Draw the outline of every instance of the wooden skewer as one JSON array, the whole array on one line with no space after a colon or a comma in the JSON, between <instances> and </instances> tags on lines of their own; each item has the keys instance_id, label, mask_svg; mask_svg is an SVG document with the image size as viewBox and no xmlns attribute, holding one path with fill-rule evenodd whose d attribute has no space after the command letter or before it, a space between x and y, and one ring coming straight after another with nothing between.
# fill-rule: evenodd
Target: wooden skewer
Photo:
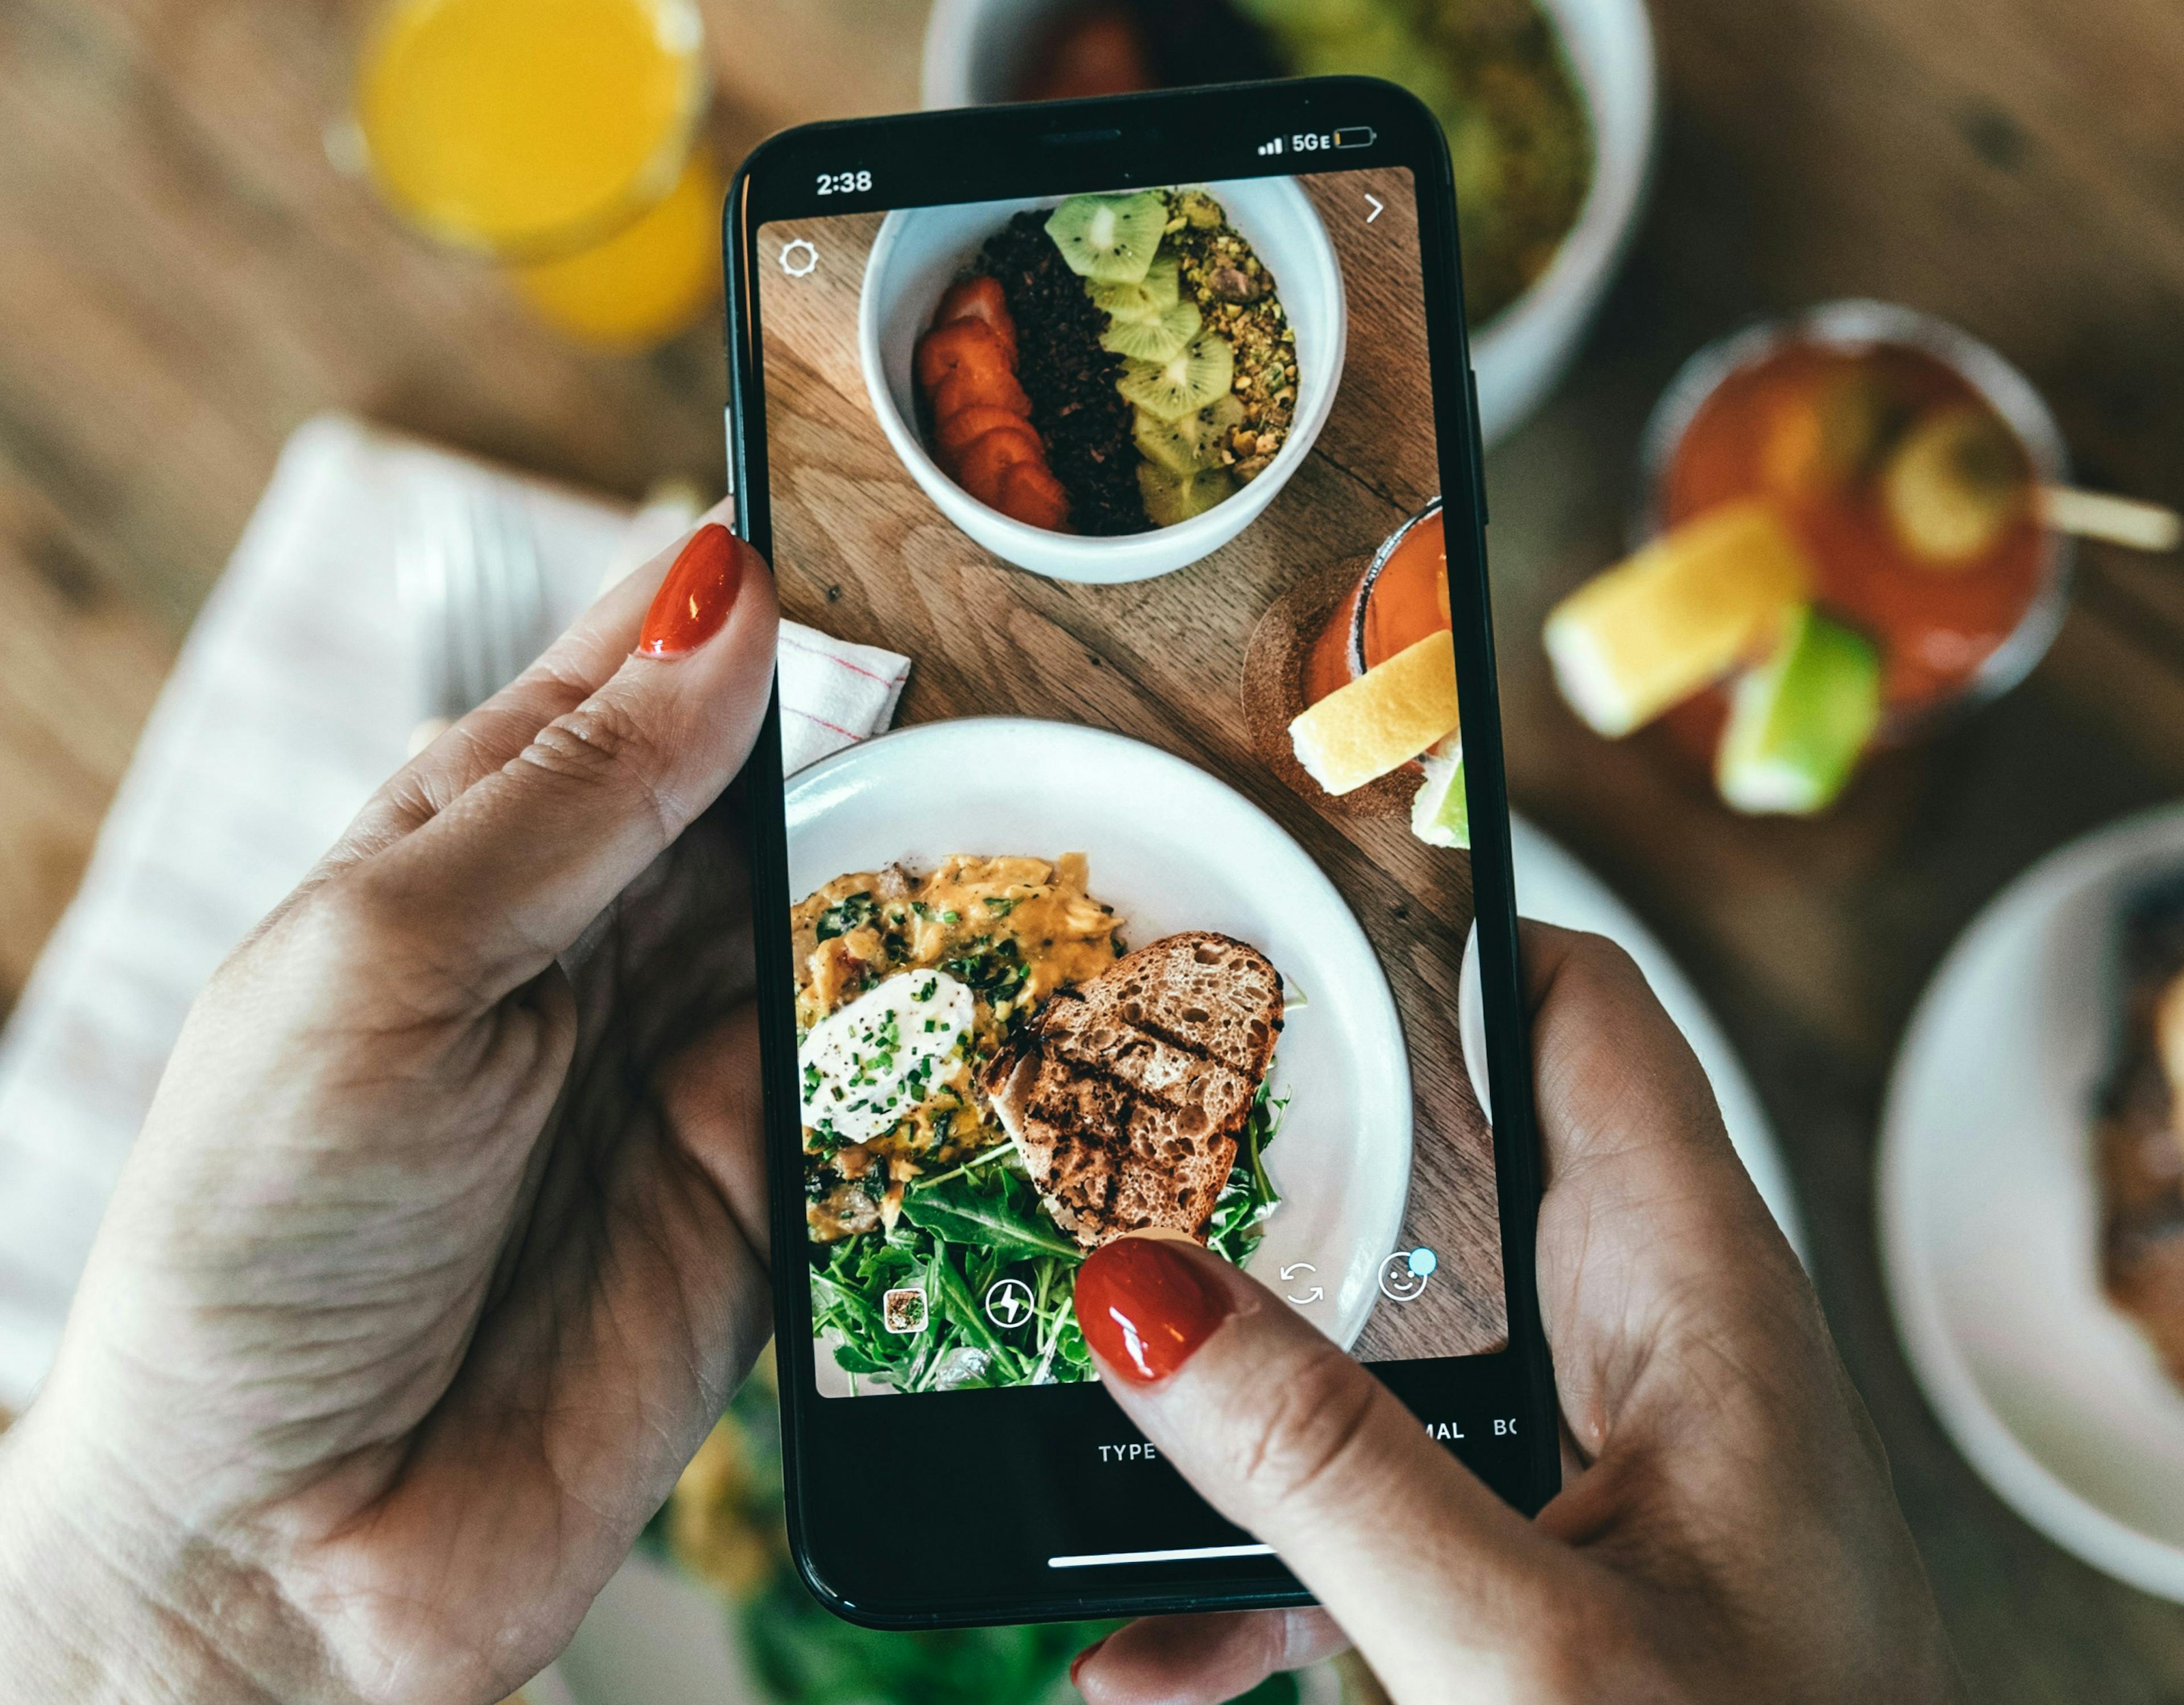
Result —
<instances>
[{"instance_id":1,"label":"wooden skewer","mask_svg":"<svg viewBox=\"0 0 2184 1705\"><path fill-rule=\"evenodd\" d=\"M2044 485L2039 488L2040 507L2046 524L2058 531L2142 551L2162 552L2176 551L2184 540L2184 517L2165 506L2063 486Z\"/></svg>"}]
</instances>

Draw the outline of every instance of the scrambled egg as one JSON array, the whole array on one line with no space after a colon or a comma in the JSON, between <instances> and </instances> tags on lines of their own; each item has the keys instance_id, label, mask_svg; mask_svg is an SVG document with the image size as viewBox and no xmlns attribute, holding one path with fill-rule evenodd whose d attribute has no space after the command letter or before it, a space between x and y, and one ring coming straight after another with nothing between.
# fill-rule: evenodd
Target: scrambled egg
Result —
<instances>
[{"instance_id":1,"label":"scrambled egg","mask_svg":"<svg viewBox=\"0 0 2184 1705\"><path fill-rule=\"evenodd\" d=\"M894 1225L908 1180L989 1147L995 1135L976 1088L983 1067L1056 989L1090 979L1122 953L1112 909L1089 897L1084 856L1067 855L1054 864L1026 857L983 858L956 854L921 879L899 866L835 878L792 908L798 1023L805 1126L807 1220L813 1238L825 1243ZM821 1030L829 1018L900 976L911 980L862 1010L885 1021ZM942 978L941 1000L969 992L970 1025L918 1017ZM857 1105L851 1142L824 1110Z\"/></svg>"}]
</instances>

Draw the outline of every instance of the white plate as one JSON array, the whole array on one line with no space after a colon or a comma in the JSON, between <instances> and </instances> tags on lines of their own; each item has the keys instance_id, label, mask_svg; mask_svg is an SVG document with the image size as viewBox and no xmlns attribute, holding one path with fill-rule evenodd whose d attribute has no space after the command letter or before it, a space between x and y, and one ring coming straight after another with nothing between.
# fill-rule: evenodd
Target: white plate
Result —
<instances>
[{"instance_id":1,"label":"white plate","mask_svg":"<svg viewBox=\"0 0 2184 1705\"><path fill-rule=\"evenodd\" d=\"M1405 1044L1392 994L1374 952L1334 885L1276 822L1221 781L1181 759L1117 735L1067 724L1017 718L977 718L925 724L874 739L800 774L787 797L790 890L800 897L839 875L900 862L924 871L950 853L1089 856L1090 892L1117 909L1125 941L1139 945L1178 930L1215 930L1259 948L1282 972L1292 998L1272 1074L1276 1093L1292 1098L1268 1166L1284 1200L1251 1265L1269 1272L1293 1261L1312 1262L1327 1298L1301 1311L1340 1344L1352 1343L1377 1299L1376 1269L1399 1235L1410 1177L1412 1110Z\"/></svg>"},{"instance_id":2,"label":"white plate","mask_svg":"<svg viewBox=\"0 0 2184 1705\"><path fill-rule=\"evenodd\" d=\"M1702 999L1668 952L1628 908L1579 861L1524 819L1513 814L1510 827L1519 914L1566 928L1591 931L1613 940L1629 953L1691 1047L1712 1085L1729 1137L1771 1213L1802 1261L1804 1249L1793 1188L1765 1112L1730 1043ZM1467 947L1459 991L1460 1032L1472 1081L1482 1108L1491 1109L1485 1071L1485 1032L1474 930Z\"/></svg>"},{"instance_id":3,"label":"white plate","mask_svg":"<svg viewBox=\"0 0 2184 1705\"><path fill-rule=\"evenodd\" d=\"M2098 1277L2099 1207L2092 1132L2094 1103L2118 1042L2120 911L2146 884L2184 868L2184 808L2128 819L2049 856L1993 901L1953 946L1920 1002L1897 1061L1886 1107L1877 1182L1884 1268L1899 1331L1922 1388L1958 1445L1995 1490L2046 1535L2097 1567L2148 1590L2184 1601L2184 1401L2137 1331L2103 1296Z\"/></svg>"}]
</instances>

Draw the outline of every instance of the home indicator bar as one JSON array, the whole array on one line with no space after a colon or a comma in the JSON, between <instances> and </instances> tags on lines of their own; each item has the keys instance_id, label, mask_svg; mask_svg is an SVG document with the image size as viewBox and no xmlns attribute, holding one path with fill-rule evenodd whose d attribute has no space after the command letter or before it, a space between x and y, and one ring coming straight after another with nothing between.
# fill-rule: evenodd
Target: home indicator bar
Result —
<instances>
[{"instance_id":1,"label":"home indicator bar","mask_svg":"<svg viewBox=\"0 0 2184 1705\"><path fill-rule=\"evenodd\" d=\"M1059 1556L1048 1558L1048 1567L1056 1569L1099 1567L1122 1564L1272 1556L1274 1548L1262 1543L1234 1546Z\"/></svg>"}]
</instances>

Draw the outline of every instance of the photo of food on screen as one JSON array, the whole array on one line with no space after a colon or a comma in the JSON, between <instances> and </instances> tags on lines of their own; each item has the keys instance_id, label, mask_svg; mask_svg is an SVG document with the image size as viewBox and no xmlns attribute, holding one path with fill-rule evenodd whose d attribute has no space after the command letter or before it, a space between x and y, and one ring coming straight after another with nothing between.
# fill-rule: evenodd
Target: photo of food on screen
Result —
<instances>
[{"instance_id":1,"label":"photo of food on screen","mask_svg":"<svg viewBox=\"0 0 2184 1705\"><path fill-rule=\"evenodd\" d=\"M1259 1276L1340 1344L1368 1360L1493 1350L1507 1341L1491 1141L1457 1034L1456 996L1470 921L1469 819L1415 198L1407 171L1373 169L900 210L764 226L760 317L773 478L771 525L786 610L833 665L906 681L875 731L798 723L806 693L784 693L790 935L810 1307L820 1390L830 1397L1068 1384L1097 1378L1072 1312L1076 1273L1092 1249L1128 1235L1187 1238Z\"/></svg>"}]
</instances>

